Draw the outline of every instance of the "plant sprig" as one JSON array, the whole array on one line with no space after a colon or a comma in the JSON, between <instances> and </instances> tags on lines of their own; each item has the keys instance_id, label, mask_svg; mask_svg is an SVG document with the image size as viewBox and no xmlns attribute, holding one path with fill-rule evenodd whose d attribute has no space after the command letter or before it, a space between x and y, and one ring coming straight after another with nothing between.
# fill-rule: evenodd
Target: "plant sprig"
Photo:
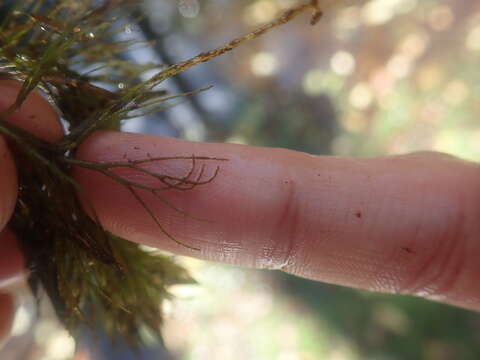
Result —
<instances>
[{"instance_id":1,"label":"plant sprig","mask_svg":"<svg viewBox=\"0 0 480 360\"><path fill-rule=\"evenodd\" d=\"M123 16L126 8L138 5L137 0L17 0L0 7L5 15L0 24L0 71L3 77L20 80L23 84L15 102L0 114L0 134L6 137L15 149L19 181L19 193L16 209L9 225L16 233L22 244L30 271L30 284L36 295L42 287L50 298L59 317L74 336L80 324L96 322L104 327L112 339L124 338L134 347L142 343L145 331L160 338L159 326L162 321L161 302L168 297L168 285L193 281L191 277L169 257L152 253L105 230L102 226L91 199L85 198L83 190L72 176L73 168L80 167L107 177L130 192L157 226L160 233L180 245L195 251L201 250L179 240L169 232L141 195L148 193L168 208L185 216L204 221L178 207L163 196L166 191L189 191L212 184L221 171L221 163L227 159L192 155L97 163L77 159L75 155L77 147L96 130L120 129L120 122L128 118L161 111L172 106L172 100L193 96L208 88L172 95L159 88L162 82L196 65L226 53L309 10L313 10L312 25L322 16L317 0L313 0L294 7L271 22L214 50L202 53L188 60L165 67L156 64L140 65L125 61L121 55L136 41L116 42L112 39L123 29L117 20ZM64 137L54 144L45 142L9 123L8 118L35 89L41 89L55 105L66 127ZM148 165L169 161L190 162L190 169L182 176L174 176L151 169ZM122 175L124 169L155 181L157 185L149 185ZM140 75L154 68L159 72L146 81L138 81ZM125 84L123 89L113 90L107 86L117 81Z\"/></svg>"}]
</instances>

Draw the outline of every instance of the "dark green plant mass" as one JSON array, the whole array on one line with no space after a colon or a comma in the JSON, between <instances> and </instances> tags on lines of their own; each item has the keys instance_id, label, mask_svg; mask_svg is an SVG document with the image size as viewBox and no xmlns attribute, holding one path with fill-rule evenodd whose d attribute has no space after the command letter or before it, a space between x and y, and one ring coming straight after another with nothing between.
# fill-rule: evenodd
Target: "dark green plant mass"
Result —
<instances>
[{"instance_id":1,"label":"dark green plant mass","mask_svg":"<svg viewBox=\"0 0 480 360\"><path fill-rule=\"evenodd\" d=\"M315 0L289 10L274 21L217 49L200 54L189 60L168 66L134 64L124 60L123 52L136 43L115 41L116 35L123 30L128 8L140 5L136 0L22 0L14 1L0 0L0 71L3 77L20 80L23 84L15 103L0 114L0 134L6 137L15 151L19 180L18 202L10 225L20 240L27 258L32 289L38 297L42 288L51 300L59 317L74 336L80 325L94 320L103 326L111 337L126 338L133 347L141 344L145 333L154 334L160 339L159 326L162 320L161 303L168 296L168 285L193 281L187 272L168 257L149 252L103 229L88 201L80 204L82 190L70 174L76 166L101 173L124 186L144 208L145 214L156 222L160 233L183 246L190 247L165 229L162 223L142 199L142 193L149 192L174 211L183 212L161 196L164 191L184 191L213 182L221 169L221 158L203 158L192 156L172 158L148 158L143 160L108 163L94 163L77 160L75 154L77 147L95 131L103 129L119 129L121 121L134 117L157 112L169 107L172 99L191 96L206 89L170 96L160 86L164 80L233 49L245 41L252 39L310 9L314 11L312 24L322 15ZM47 143L5 121L35 89L41 89L55 105L65 125L65 136L56 143ZM189 161L192 169L181 178L150 171L144 165L151 163L172 160ZM155 179L159 185L152 187L124 178L118 170L128 168ZM138 76L148 70L158 70L148 81L140 81ZM120 90L118 83L124 84Z\"/></svg>"}]
</instances>

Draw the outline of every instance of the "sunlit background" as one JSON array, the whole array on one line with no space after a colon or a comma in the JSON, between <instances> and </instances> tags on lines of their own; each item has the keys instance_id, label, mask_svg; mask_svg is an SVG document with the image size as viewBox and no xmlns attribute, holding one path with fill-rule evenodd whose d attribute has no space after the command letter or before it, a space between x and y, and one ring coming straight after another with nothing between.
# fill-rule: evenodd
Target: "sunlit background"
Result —
<instances>
[{"instance_id":1,"label":"sunlit background","mask_svg":"<svg viewBox=\"0 0 480 360\"><path fill-rule=\"evenodd\" d=\"M473 160L480 159L480 2L471 0L388 0L350 1L329 1L324 19L315 27L309 26L307 15L210 63L204 64L168 81L170 91L181 92L212 85L213 89L152 119L143 118L124 125L127 130L179 136L195 140L224 141L254 145L284 147L314 153L363 157L402 153L419 150L439 150ZM273 272L248 271L184 258L180 258L199 282L198 286L183 286L172 289L177 297L166 305L167 320L164 329L168 354L157 349L145 352L143 359L250 360L347 360L366 359L379 360L414 359L437 360L480 358L480 315L471 312L414 298L373 294L313 282ZM154 46L129 52L128 56L140 62L175 62L220 45L270 20L296 2L292 0L235 1L231 0L148 0L140 11L148 16L140 25L126 24L121 37L156 39ZM75 346L70 337L50 320L35 321L27 298L17 313L12 342L5 347L3 359L63 360L72 358ZM111 346L96 344L94 353L80 349L74 360L133 359L139 358L120 349L114 354Z\"/></svg>"}]
</instances>

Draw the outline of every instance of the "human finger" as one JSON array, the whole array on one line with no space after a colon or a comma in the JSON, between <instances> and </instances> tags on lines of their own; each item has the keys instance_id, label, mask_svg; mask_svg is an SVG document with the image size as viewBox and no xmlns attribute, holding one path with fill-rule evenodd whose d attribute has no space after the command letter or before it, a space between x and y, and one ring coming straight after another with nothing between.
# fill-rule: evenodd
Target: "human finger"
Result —
<instances>
[{"instance_id":1,"label":"human finger","mask_svg":"<svg viewBox=\"0 0 480 360\"><path fill-rule=\"evenodd\" d=\"M13 320L14 310L14 298L5 292L21 278L25 270L24 256L14 235L10 230L4 228L14 210L17 194L17 176L12 153L9 148L5 137L0 136L0 261L0 341L8 335ZM44 141L53 142L62 136L62 130L56 112L50 105L36 90L30 94L19 109L8 116L7 121L35 135ZM0 80L0 113L4 112L14 103L21 88L21 83L13 80Z\"/></svg>"},{"instance_id":2,"label":"human finger","mask_svg":"<svg viewBox=\"0 0 480 360\"><path fill-rule=\"evenodd\" d=\"M30 132L45 141L52 142L58 139L62 136L62 129L59 122L57 114L53 108L38 92L33 91L25 100L21 107L6 118L7 121L21 128ZM9 219L13 211L16 200L17 190L17 178L12 155L8 148L6 139L0 135L0 232ZM15 101L22 85L20 82L13 80L6 80L4 79L0 81L0 113L2 113L10 107Z\"/></svg>"},{"instance_id":3,"label":"human finger","mask_svg":"<svg viewBox=\"0 0 480 360\"><path fill-rule=\"evenodd\" d=\"M163 156L223 157L230 161L221 162L218 176L211 182L188 191L170 191L161 193L162 198L193 215L209 221L201 221L172 210L160 199L147 191L138 191L142 199L167 232L188 246L178 245L159 231L159 227L131 192L108 177L89 170L78 169L76 176L106 228L130 240L186 255L251 267L277 269L308 278L354 287L386 292L414 294L480 310L480 286L477 280L480 269L480 244L477 240L480 236L480 177L478 166L446 155L431 153L373 159L357 159L313 156L292 151L221 144L196 143L159 137L108 132L95 134L80 147L78 158L99 162L135 160ZM187 160L155 162L148 165L148 170L182 177L190 171L191 164ZM158 186L158 181L133 169L123 169L119 174L129 180L151 186ZM217 163L206 162L210 173Z\"/></svg>"},{"instance_id":4,"label":"human finger","mask_svg":"<svg viewBox=\"0 0 480 360\"><path fill-rule=\"evenodd\" d=\"M58 115L54 109L44 97L37 91L32 91L22 104L21 107L10 115L7 120L18 127L31 133L43 140L49 142L54 142L63 136L63 131L58 119ZM22 85L19 81L13 80L6 80L0 80L0 113L9 108L15 101Z\"/></svg>"}]
</instances>

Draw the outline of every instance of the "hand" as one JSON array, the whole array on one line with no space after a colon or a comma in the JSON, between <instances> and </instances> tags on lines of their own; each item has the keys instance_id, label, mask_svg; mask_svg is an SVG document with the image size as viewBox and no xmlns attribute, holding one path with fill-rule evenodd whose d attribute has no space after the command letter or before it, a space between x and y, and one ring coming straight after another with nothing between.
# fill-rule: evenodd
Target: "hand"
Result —
<instances>
[{"instance_id":1,"label":"hand","mask_svg":"<svg viewBox=\"0 0 480 360\"><path fill-rule=\"evenodd\" d=\"M17 281L23 277L24 269L24 258L17 242L12 232L5 228L15 206L17 191L17 179L12 155L7 146L5 139L0 136L0 242L1 246L0 257L0 341L7 334L12 322L14 307L14 298L7 293ZM12 115L8 120L19 126L36 134L46 141L53 141L62 136L62 130L56 119L55 112L45 100L37 94L32 94L23 105L21 110ZM0 112L4 110L13 103L19 90L19 82L2 80L0 84Z\"/></svg>"},{"instance_id":2,"label":"hand","mask_svg":"<svg viewBox=\"0 0 480 360\"><path fill-rule=\"evenodd\" d=\"M100 174L79 168L74 175L93 203L104 227L113 232L130 240L178 253L242 266L282 270L289 273L317 280L376 291L412 294L480 311L480 287L477 280L480 273L480 221L480 170L478 166L443 154L427 153L372 159L356 159L314 156L286 150L261 148L224 144L195 143L162 137L111 132L98 132L82 143L76 155L79 159L94 161L120 161L162 156L204 156L228 158L229 162L223 162L218 177L211 183L183 193L165 191L165 197L189 213L210 220L206 222L183 216L168 208L156 198L145 195L144 199L174 237L201 250L195 251L179 245L161 234L157 226L137 201L126 189ZM55 114L41 98L33 94L12 121L49 141L58 138L61 133ZM4 225L13 209L16 189L15 171L4 141L0 141L0 226ZM1 90L0 107L11 104L16 94ZM169 168L180 176L187 171L188 163L176 162ZM7 231L0 240L5 244L14 244L13 235ZM21 258L20 251L12 245L16 258ZM126 177L135 175L133 171L122 173ZM8 264L3 257L0 261L2 268ZM156 163L150 166L160 168L166 164Z\"/></svg>"}]
</instances>

